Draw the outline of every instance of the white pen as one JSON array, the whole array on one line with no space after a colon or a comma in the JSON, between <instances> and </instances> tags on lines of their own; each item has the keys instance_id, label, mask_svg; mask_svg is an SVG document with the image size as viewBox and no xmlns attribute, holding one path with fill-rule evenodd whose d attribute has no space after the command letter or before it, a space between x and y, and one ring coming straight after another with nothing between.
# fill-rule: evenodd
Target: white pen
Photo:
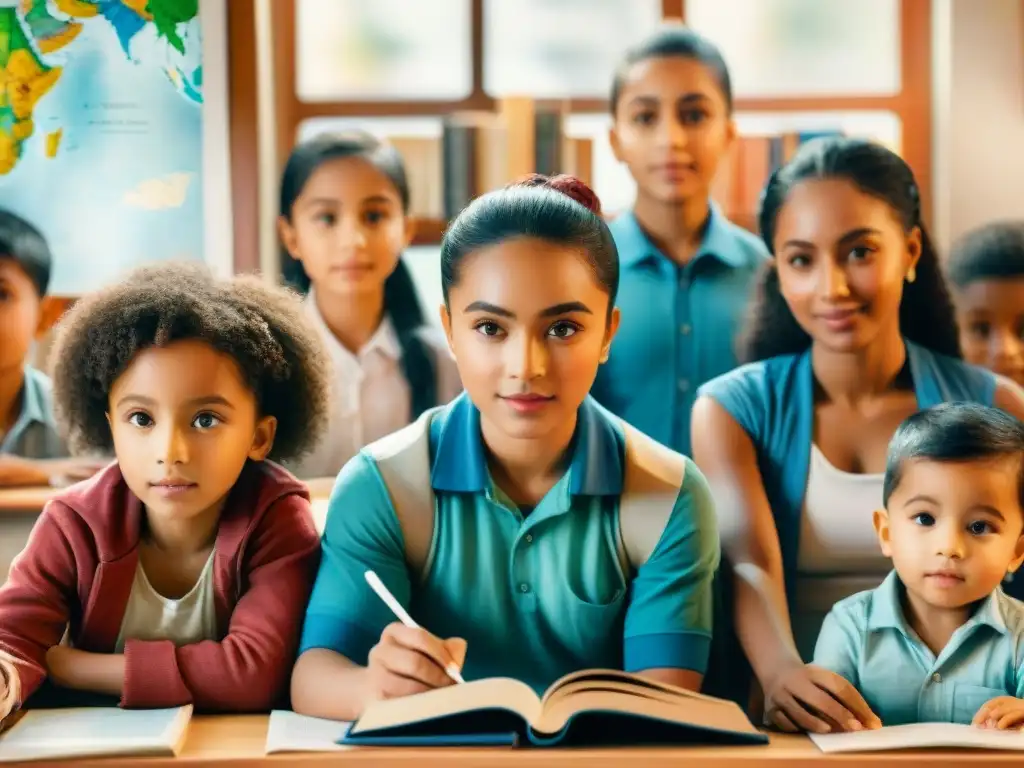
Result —
<instances>
[{"instance_id":1,"label":"white pen","mask_svg":"<svg viewBox=\"0 0 1024 768\"><path fill-rule=\"evenodd\" d=\"M374 571L368 569L363 576L374 591L392 611L405 626L417 629L421 628L411 617L386 587ZM445 667L445 672L457 683L465 683L457 664L449 658Z\"/></svg>"}]
</instances>

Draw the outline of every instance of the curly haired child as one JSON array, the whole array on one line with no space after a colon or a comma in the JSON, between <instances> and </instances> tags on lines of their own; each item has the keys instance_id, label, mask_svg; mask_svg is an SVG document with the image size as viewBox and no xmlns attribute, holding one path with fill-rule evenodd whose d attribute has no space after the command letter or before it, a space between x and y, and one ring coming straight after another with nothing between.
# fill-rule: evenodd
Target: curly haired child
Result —
<instances>
[{"instance_id":1,"label":"curly haired child","mask_svg":"<svg viewBox=\"0 0 1024 768\"><path fill-rule=\"evenodd\" d=\"M67 489L47 504L0 592L0 649L6 657L0 717L13 707L34 705L33 695L49 677L48 692L72 698L82 692L118 697L123 707L165 707L191 704L199 711L265 711L283 701L320 550L306 487L271 460L294 459L315 442L325 421L328 381L322 345L294 296L247 276L221 281L202 268L177 264L140 269L123 282L81 300L63 320L55 346L54 394L58 421L74 446L113 453L117 460L92 478Z\"/></svg>"}]
</instances>

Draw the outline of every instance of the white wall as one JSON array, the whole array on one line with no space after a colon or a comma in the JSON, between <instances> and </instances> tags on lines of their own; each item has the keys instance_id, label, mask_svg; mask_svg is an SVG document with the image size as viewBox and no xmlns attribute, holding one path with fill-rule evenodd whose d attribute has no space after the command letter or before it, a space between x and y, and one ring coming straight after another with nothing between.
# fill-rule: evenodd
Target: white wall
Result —
<instances>
[{"instance_id":1,"label":"white wall","mask_svg":"<svg viewBox=\"0 0 1024 768\"><path fill-rule=\"evenodd\" d=\"M944 252L963 232L996 218L1024 218L1024 3L1019 0L933 0L933 123L935 238Z\"/></svg>"}]
</instances>

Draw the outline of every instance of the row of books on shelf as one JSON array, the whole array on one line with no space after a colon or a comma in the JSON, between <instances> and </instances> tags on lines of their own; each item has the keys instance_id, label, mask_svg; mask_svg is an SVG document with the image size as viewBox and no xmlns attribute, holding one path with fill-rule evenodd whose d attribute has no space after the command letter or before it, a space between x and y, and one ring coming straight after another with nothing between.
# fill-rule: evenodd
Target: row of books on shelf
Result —
<instances>
[{"instance_id":1,"label":"row of books on shelf","mask_svg":"<svg viewBox=\"0 0 1024 768\"><path fill-rule=\"evenodd\" d=\"M527 110L524 116L495 113L473 113L453 115L445 119L441 138L391 136L389 140L401 154L406 164L410 187L410 213L414 218L450 220L470 201L481 194L504 186L513 180L533 171L545 174L569 173L594 186L595 139L570 136L565 133L561 113ZM798 146L804 142L824 135L837 135L839 131L788 132L777 135L744 135L739 137L717 173L711 193L729 218L752 230L761 192L770 173L790 159Z\"/></svg>"}]
</instances>

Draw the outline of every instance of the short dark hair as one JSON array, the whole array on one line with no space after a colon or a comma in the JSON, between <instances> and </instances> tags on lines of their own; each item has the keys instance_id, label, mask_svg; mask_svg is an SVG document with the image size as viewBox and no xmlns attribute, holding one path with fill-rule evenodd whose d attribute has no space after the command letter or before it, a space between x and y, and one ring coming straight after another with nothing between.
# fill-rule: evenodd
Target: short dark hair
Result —
<instances>
[{"instance_id":1,"label":"short dark hair","mask_svg":"<svg viewBox=\"0 0 1024 768\"><path fill-rule=\"evenodd\" d=\"M601 216L600 200L584 182L572 176L562 175L551 177L535 174L502 189L488 193L471 202L453 221L444 234L441 246L441 275L444 300L448 303L450 289L458 283L461 264L467 256L486 247L518 237L530 237L583 250L598 282L610 296L609 313L614 306L619 280L619 262L617 249L609 228Z\"/></svg>"},{"instance_id":2,"label":"short dark hair","mask_svg":"<svg viewBox=\"0 0 1024 768\"><path fill-rule=\"evenodd\" d=\"M28 276L40 297L46 296L51 276L52 256L46 241L41 232L20 216L0 208L0 259L12 259Z\"/></svg>"},{"instance_id":3,"label":"short dark hair","mask_svg":"<svg viewBox=\"0 0 1024 768\"><path fill-rule=\"evenodd\" d=\"M312 175L325 163L333 159L352 158L364 161L386 176L398 193L404 214L409 214L410 192L405 168L401 155L395 147L364 131L352 130L346 132L322 134L295 146L289 156L282 174L279 199L279 215L291 222L293 206ZM384 311L392 322L402 350L401 363L410 388L412 413L414 417L437 403L436 361L419 331L426 325L424 310L411 273L404 260L400 259L384 285ZM282 277L287 284L305 294L310 290L311 282L301 263L286 252L281 252Z\"/></svg>"},{"instance_id":4,"label":"short dark hair","mask_svg":"<svg viewBox=\"0 0 1024 768\"><path fill-rule=\"evenodd\" d=\"M770 253L774 254L774 235L778 215L795 185L809 180L844 179L863 192L887 204L906 232L918 227L921 234L921 253L916 268L916 281L905 285L899 312L900 330L903 336L939 354L959 358L961 354L954 307L940 267L939 257L923 225L919 189L912 171L902 158L882 145L863 139L840 137L814 139L802 145L790 161L771 175L762 194L759 221L761 236ZM771 261L765 263L755 283L753 300L738 342L739 357L745 363L788 354L798 354L811 347L811 338L796 321L781 293L776 265Z\"/></svg>"},{"instance_id":5,"label":"short dark hair","mask_svg":"<svg viewBox=\"0 0 1024 768\"><path fill-rule=\"evenodd\" d=\"M139 352L147 348L190 339L202 340L235 360L255 397L260 414L277 417L277 431L269 459L295 460L317 443L327 421L330 379L327 358L318 332L305 317L299 297L289 290L268 285L254 275L217 280L207 268L192 264L167 263L135 270L121 282L87 296L77 302L60 323L53 350L55 410L60 426L77 451L109 452L114 448L107 418L110 388Z\"/></svg>"},{"instance_id":6,"label":"short dark hair","mask_svg":"<svg viewBox=\"0 0 1024 768\"><path fill-rule=\"evenodd\" d=\"M721 51L713 42L681 23L667 23L661 25L655 32L627 50L614 73L610 96L610 107L612 115L616 114L623 87L629 71L634 65L653 58L672 57L691 59L699 62L711 70L720 88L729 113L733 111L733 93L730 73Z\"/></svg>"},{"instance_id":7,"label":"short dark hair","mask_svg":"<svg viewBox=\"0 0 1024 768\"><path fill-rule=\"evenodd\" d=\"M898 427L889 445L883 489L883 503L887 506L892 494L900 484L906 462L916 460L939 462L954 462L1014 459L1019 463L1019 503L1024 510L1024 424L1014 416L997 408L966 402L942 404L913 414Z\"/></svg>"},{"instance_id":8,"label":"short dark hair","mask_svg":"<svg viewBox=\"0 0 1024 768\"><path fill-rule=\"evenodd\" d=\"M954 244L947 266L947 273L952 283L961 288L979 280L1024 278L1024 221L997 221L970 231Z\"/></svg>"}]
</instances>

